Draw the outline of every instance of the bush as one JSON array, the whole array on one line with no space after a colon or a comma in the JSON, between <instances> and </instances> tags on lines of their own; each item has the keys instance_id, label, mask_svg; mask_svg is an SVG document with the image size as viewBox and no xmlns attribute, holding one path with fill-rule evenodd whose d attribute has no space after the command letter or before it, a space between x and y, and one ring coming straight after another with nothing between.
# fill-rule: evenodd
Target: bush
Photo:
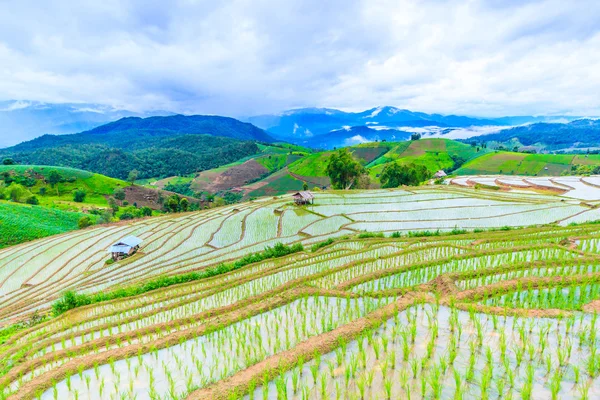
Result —
<instances>
[{"instance_id":1,"label":"bush","mask_svg":"<svg viewBox=\"0 0 600 400\"><path fill-rule=\"evenodd\" d=\"M74 192L73 199L76 202L82 203L85 199L87 194L86 191L82 190L83 189L79 189Z\"/></svg>"},{"instance_id":2,"label":"bush","mask_svg":"<svg viewBox=\"0 0 600 400\"><path fill-rule=\"evenodd\" d=\"M123 212L119 217L120 220L131 220L135 218L135 216L128 212Z\"/></svg>"},{"instance_id":3,"label":"bush","mask_svg":"<svg viewBox=\"0 0 600 400\"><path fill-rule=\"evenodd\" d=\"M79 228L82 229L90 226L94 224L90 217L88 216L84 216L79 219L78 224Z\"/></svg>"},{"instance_id":4,"label":"bush","mask_svg":"<svg viewBox=\"0 0 600 400\"><path fill-rule=\"evenodd\" d=\"M401 232L395 231L397 232L393 232L390 237L395 238L400 238L402 236Z\"/></svg>"},{"instance_id":5,"label":"bush","mask_svg":"<svg viewBox=\"0 0 600 400\"><path fill-rule=\"evenodd\" d=\"M27 197L26 203L32 205L39 205L39 201L37 197L36 196L32 196L28 198Z\"/></svg>"}]
</instances>

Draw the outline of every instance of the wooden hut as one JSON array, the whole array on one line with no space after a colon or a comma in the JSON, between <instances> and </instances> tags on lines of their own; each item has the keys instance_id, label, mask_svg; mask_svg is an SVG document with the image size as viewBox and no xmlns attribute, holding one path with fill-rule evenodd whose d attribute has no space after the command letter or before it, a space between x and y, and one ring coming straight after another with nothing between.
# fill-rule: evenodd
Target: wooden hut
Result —
<instances>
[{"instance_id":1,"label":"wooden hut","mask_svg":"<svg viewBox=\"0 0 600 400\"><path fill-rule=\"evenodd\" d=\"M292 196L296 205L300 205L313 204L314 202L314 196L311 192L307 191L301 191L296 193Z\"/></svg>"},{"instance_id":2,"label":"wooden hut","mask_svg":"<svg viewBox=\"0 0 600 400\"><path fill-rule=\"evenodd\" d=\"M111 246L108 251L111 255L113 260L116 261L121 259L127 256L131 256L138 250L142 240L134 236L127 236Z\"/></svg>"},{"instance_id":3,"label":"wooden hut","mask_svg":"<svg viewBox=\"0 0 600 400\"><path fill-rule=\"evenodd\" d=\"M447 176L447 174L442 170L440 170L436 172L433 177L437 179L442 178Z\"/></svg>"}]
</instances>

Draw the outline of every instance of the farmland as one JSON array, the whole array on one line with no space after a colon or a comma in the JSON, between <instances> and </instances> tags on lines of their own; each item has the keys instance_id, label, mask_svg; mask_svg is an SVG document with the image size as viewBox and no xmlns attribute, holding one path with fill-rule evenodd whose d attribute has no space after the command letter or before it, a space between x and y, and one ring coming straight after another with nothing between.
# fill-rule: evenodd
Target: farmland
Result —
<instances>
[{"instance_id":1,"label":"farmland","mask_svg":"<svg viewBox=\"0 0 600 400\"><path fill-rule=\"evenodd\" d=\"M572 165L598 165L599 159L597 155L552 154L533 154L506 152L491 152L475 159L462 166L456 173L460 175L493 174L522 175L526 175L533 176L537 175L546 176L557 176L570 169Z\"/></svg>"},{"instance_id":2,"label":"farmland","mask_svg":"<svg viewBox=\"0 0 600 400\"><path fill-rule=\"evenodd\" d=\"M0 347L0 398L20 399L137 398L432 398L491 398L507 392L514 398L594 398L600 391L596 311L600 300L600 227L584 222L598 219L593 200L581 205L579 200L551 194L475 190L451 185L399 190L316 193L315 205L301 208L292 205L290 197L268 198L231 206L67 233L0 250L0 317L4 324L30 319L32 313L51 314L45 321L7 333ZM106 247L127 234L144 239L139 255L108 265ZM51 308L67 289L90 300L52 313ZM168 282L163 276L182 277Z\"/></svg>"},{"instance_id":3,"label":"farmland","mask_svg":"<svg viewBox=\"0 0 600 400\"><path fill-rule=\"evenodd\" d=\"M84 214L26 205L7 203L2 202L0 205L0 247L4 247L72 230L78 229L78 221Z\"/></svg>"}]
</instances>

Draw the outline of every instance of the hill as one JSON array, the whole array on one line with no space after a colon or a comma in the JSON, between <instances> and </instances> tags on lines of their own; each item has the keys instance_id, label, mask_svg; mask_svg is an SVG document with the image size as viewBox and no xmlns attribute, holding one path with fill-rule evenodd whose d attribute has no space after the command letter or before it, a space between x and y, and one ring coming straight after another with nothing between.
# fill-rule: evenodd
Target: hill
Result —
<instances>
[{"instance_id":1,"label":"hill","mask_svg":"<svg viewBox=\"0 0 600 400\"><path fill-rule=\"evenodd\" d=\"M0 158L12 158L20 164L51 165L64 166L88 170L124 180L132 169L138 170L140 178L164 177L175 174L183 175L220 166L259 152L256 141L260 140L273 141L270 137L260 129L248 124L230 118L207 116L185 116L177 115L168 117L134 118L125 118L82 133L70 135L45 135L33 140L0 151Z\"/></svg>"},{"instance_id":2,"label":"hill","mask_svg":"<svg viewBox=\"0 0 600 400\"><path fill-rule=\"evenodd\" d=\"M572 151L576 149L580 151L585 151L590 148L597 149L600 145L600 120L582 119L564 123L538 123L506 129L497 133L472 137L470 140L490 142L498 142L504 144L510 148L516 145L537 147L541 149L550 150L562 150L567 149Z\"/></svg>"},{"instance_id":3,"label":"hill","mask_svg":"<svg viewBox=\"0 0 600 400\"><path fill-rule=\"evenodd\" d=\"M44 134L70 134L85 131L96 127L125 117L134 116L142 117L156 115L168 115L173 113L161 111L139 113L98 104L74 103L52 103L24 100L11 100L7 101L0 101L0 148L16 144L25 140L29 140Z\"/></svg>"},{"instance_id":4,"label":"hill","mask_svg":"<svg viewBox=\"0 0 600 400\"><path fill-rule=\"evenodd\" d=\"M551 393L570 393L574 387L596 388L599 382L596 362L597 314L599 298L598 225L569 225L598 219L598 210L557 196L439 187L402 190L316 193L314 206L295 207L289 196L175 216L165 216L129 224L98 227L0 250L0 322L24 321L0 331L0 390L3 398L85 398L89 397L227 399L249 394L253 398L292 398L295 393L318 393L318 397L367 398L441 397L442 389L450 397L503 397L509 392L526 399L533 388L540 398L552 398ZM106 247L129 234L144 239L138 254L121 262L107 263ZM555 358L562 367L548 379L533 383L536 376L548 375ZM574 385L571 377L581 373L581 383Z\"/></svg>"}]
</instances>

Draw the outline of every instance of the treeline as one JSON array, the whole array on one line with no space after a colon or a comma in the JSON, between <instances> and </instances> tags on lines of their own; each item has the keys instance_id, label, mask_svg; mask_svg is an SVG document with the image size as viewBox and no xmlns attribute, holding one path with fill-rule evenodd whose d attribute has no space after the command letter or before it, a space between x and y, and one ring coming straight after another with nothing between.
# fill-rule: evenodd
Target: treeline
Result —
<instances>
[{"instance_id":1,"label":"treeline","mask_svg":"<svg viewBox=\"0 0 600 400\"><path fill-rule=\"evenodd\" d=\"M174 137L159 137L145 136L128 149L114 147L104 144L67 144L59 146L22 151L7 150L0 158L9 158L20 164L65 166L82 169L121 179L127 179L129 172L134 169L140 172L138 178L162 177L176 175L184 175L220 166L257 153L259 149L255 142L207 135L182 135Z\"/></svg>"}]
</instances>

